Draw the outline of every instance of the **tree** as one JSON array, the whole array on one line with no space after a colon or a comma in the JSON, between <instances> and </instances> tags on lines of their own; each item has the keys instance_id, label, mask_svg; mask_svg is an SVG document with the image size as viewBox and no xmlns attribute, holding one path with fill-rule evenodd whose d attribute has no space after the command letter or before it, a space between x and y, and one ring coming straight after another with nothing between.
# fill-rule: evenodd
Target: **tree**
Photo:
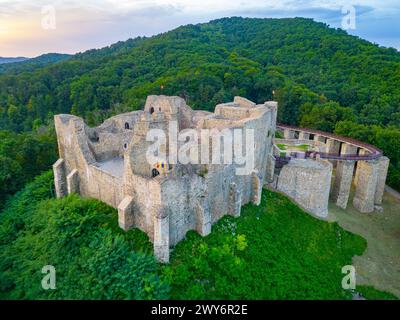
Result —
<instances>
[{"instance_id":1,"label":"tree","mask_svg":"<svg viewBox=\"0 0 400 320\"><path fill-rule=\"evenodd\" d=\"M300 121L300 126L302 127L318 129L324 131L328 132L332 132L335 128L336 123L340 121L355 121L356 117L352 109L348 108L342 107L336 102L331 102L333 101L322 104L313 105L310 103L303 104L300 108L301 112Z\"/></svg>"}]
</instances>

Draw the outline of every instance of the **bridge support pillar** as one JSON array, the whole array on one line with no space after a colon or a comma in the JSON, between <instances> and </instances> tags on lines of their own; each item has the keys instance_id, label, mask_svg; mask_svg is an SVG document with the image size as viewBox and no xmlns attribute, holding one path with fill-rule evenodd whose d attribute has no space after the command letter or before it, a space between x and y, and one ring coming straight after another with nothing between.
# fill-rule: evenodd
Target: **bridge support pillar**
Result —
<instances>
[{"instance_id":1,"label":"bridge support pillar","mask_svg":"<svg viewBox=\"0 0 400 320\"><path fill-rule=\"evenodd\" d=\"M294 139L295 137L295 131L290 129L284 129L284 138L287 139Z\"/></svg>"},{"instance_id":2,"label":"bridge support pillar","mask_svg":"<svg viewBox=\"0 0 400 320\"><path fill-rule=\"evenodd\" d=\"M318 135L314 135L314 141L316 141L324 143L326 142L326 138L324 136Z\"/></svg>"},{"instance_id":3,"label":"bridge support pillar","mask_svg":"<svg viewBox=\"0 0 400 320\"><path fill-rule=\"evenodd\" d=\"M357 167L355 172L354 181L353 179L354 186L357 186L359 173L358 166L358 161L357 163ZM361 156L365 156L369 154L370 152L368 150L364 149L360 149L358 155Z\"/></svg>"},{"instance_id":4,"label":"bridge support pillar","mask_svg":"<svg viewBox=\"0 0 400 320\"><path fill-rule=\"evenodd\" d=\"M375 204L377 205L381 205L382 203L385 186L387 174L388 172L389 162L390 162L389 158L383 156L378 159L379 165L378 170L378 174L376 190L375 195Z\"/></svg>"},{"instance_id":5,"label":"bridge support pillar","mask_svg":"<svg viewBox=\"0 0 400 320\"><path fill-rule=\"evenodd\" d=\"M357 151L358 147L347 143L342 143L341 149L340 151L340 155L357 155Z\"/></svg>"},{"instance_id":6,"label":"bridge support pillar","mask_svg":"<svg viewBox=\"0 0 400 320\"><path fill-rule=\"evenodd\" d=\"M341 142L337 140L328 138L326 144L326 152L330 154L338 155L340 154ZM337 163L337 161L335 160L330 160L334 167L336 167Z\"/></svg>"},{"instance_id":7,"label":"bridge support pillar","mask_svg":"<svg viewBox=\"0 0 400 320\"><path fill-rule=\"evenodd\" d=\"M309 140L310 138L310 134L306 132L302 131L300 131L299 134L299 140Z\"/></svg>"},{"instance_id":8,"label":"bridge support pillar","mask_svg":"<svg viewBox=\"0 0 400 320\"><path fill-rule=\"evenodd\" d=\"M326 146L327 144L327 153L329 153L339 155L340 151L341 143L340 141L333 139L327 139Z\"/></svg>"},{"instance_id":9,"label":"bridge support pillar","mask_svg":"<svg viewBox=\"0 0 400 320\"><path fill-rule=\"evenodd\" d=\"M375 195L377 188L378 177L379 167L379 161L376 160L372 161L358 161L358 171L359 169L358 181L355 195L353 201L353 206L359 211L363 213L370 213L374 211L375 201Z\"/></svg>"},{"instance_id":10,"label":"bridge support pillar","mask_svg":"<svg viewBox=\"0 0 400 320\"><path fill-rule=\"evenodd\" d=\"M332 200L335 201L336 205L342 209L346 209L347 207L351 186L353 176L354 166L354 161L338 161L337 165L335 178L331 196Z\"/></svg>"}]
</instances>

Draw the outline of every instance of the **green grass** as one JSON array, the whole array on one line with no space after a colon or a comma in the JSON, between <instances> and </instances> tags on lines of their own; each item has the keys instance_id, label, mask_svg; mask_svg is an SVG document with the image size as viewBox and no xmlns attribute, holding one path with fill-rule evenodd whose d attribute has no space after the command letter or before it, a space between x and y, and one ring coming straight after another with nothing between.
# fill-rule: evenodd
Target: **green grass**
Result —
<instances>
[{"instance_id":1,"label":"green grass","mask_svg":"<svg viewBox=\"0 0 400 320\"><path fill-rule=\"evenodd\" d=\"M276 144L277 147L281 150L287 150L287 146L284 144Z\"/></svg>"},{"instance_id":2,"label":"green grass","mask_svg":"<svg viewBox=\"0 0 400 320\"><path fill-rule=\"evenodd\" d=\"M356 288L358 292L362 294L366 299L371 300L399 300L396 296L390 293L377 290L374 288L370 286L357 286Z\"/></svg>"},{"instance_id":3,"label":"green grass","mask_svg":"<svg viewBox=\"0 0 400 320\"><path fill-rule=\"evenodd\" d=\"M13 197L0 216L0 298L5 299L177 299L350 299L351 293L341 288L341 267L351 263L352 255L361 255L367 245L363 239L344 230L336 224L317 220L304 212L288 199L280 194L264 190L260 207L248 204L242 208L242 214L240 218L225 217L213 226L212 234L204 238L191 230L173 251L170 265L157 265L152 254L152 246L146 234L138 230L125 232L118 228L116 210L96 200L86 199L74 195L61 199L53 199L52 173L46 173ZM39 286L42 278L41 267L48 264L55 265L57 272L57 291L45 291ZM366 297L378 297L389 299L391 295L369 288L363 289Z\"/></svg>"},{"instance_id":4,"label":"green grass","mask_svg":"<svg viewBox=\"0 0 400 320\"><path fill-rule=\"evenodd\" d=\"M400 277L399 266L400 240L399 236L400 224L399 214L400 210L400 203L395 197L385 192L382 206L384 214L364 214L357 211L350 203L345 210L337 207L335 203L329 203L329 215L345 229L361 236L368 241L368 249L359 257L354 257L353 262L357 273L357 277L361 280L363 285L376 286L379 288L392 293L400 298ZM350 199L354 197L355 188L351 188Z\"/></svg>"},{"instance_id":5,"label":"green grass","mask_svg":"<svg viewBox=\"0 0 400 320\"><path fill-rule=\"evenodd\" d=\"M353 254L361 255L367 245L363 239L344 230L335 223L329 223L318 220L305 213L287 198L279 194L264 190L261 206L247 205L242 208L242 214L240 218L225 217L214 226L211 234L204 239L194 232L189 232L185 241L179 243L173 253L170 266L164 267L171 284L171 297L175 299L347 299L352 296L341 288L341 268L351 263Z\"/></svg>"},{"instance_id":6,"label":"green grass","mask_svg":"<svg viewBox=\"0 0 400 320\"><path fill-rule=\"evenodd\" d=\"M309 145L305 144L300 144L302 145L297 145L296 148L297 148L301 151L307 151L309 147Z\"/></svg>"},{"instance_id":7,"label":"green grass","mask_svg":"<svg viewBox=\"0 0 400 320\"><path fill-rule=\"evenodd\" d=\"M309 145L305 144L297 145L277 144L276 145L280 150L285 151L308 151Z\"/></svg>"}]
</instances>

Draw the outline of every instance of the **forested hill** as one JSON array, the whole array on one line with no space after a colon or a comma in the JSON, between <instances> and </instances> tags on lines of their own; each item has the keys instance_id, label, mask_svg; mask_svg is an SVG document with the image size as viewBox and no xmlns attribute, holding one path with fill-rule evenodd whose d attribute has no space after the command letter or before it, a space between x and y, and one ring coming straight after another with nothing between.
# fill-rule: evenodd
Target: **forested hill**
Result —
<instances>
[{"instance_id":1,"label":"forested hill","mask_svg":"<svg viewBox=\"0 0 400 320\"><path fill-rule=\"evenodd\" d=\"M30 58L20 57L0 57L0 64L4 64L18 62L24 61L29 59Z\"/></svg>"},{"instance_id":2,"label":"forested hill","mask_svg":"<svg viewBox=\"0 0 400 320\"><path fill-rule=\"evenodd\" d=\"M258 102L272 98L272 89L277 90L278 99L292 89L297 90L303 101L281 100L281 120L293 124L301 120L300 105L306 102L316 103L331 100L339 102L342 106L351 108L369 124L376 123L400 125L400 53L393 49L382 48L309 19L260 19L226 18L199 25L188 25L154 37L130 40L99 50L93 50L75 56L67 61L16 76L4 75L0 77L1 127L18 131L31 129L34 120L47 121L49 113L70 112L92 117L97 110L109 110L117 105L125 109L139 108L147 94L159 91L160 85L165 85L164 93L183 95L193 107L211 109L216 103L230 98L235 94L241 94ZM381 110L389 102L393 110ZM380 109L378 114L369 114L376 109ZM289 105L291 112L286 112ZM298 96L289 94L291 98Z\"/></svg>"},{"instance_id":3,"label":"forested hill","mask_svg":"<svg viewBox=\"0 0 400 320\"><path fill-rule=\"evenodd\" d=\"M202 24L185 26L150 38L138 38L119 43L103 49L90 51L76 55L64 61L31 71L14 74L7 72L0 76L0 128L16 132L29 131L51 123L53 113L72 113L85 117L90 125L97 124L111 114L141 108L148 94L181 95L194 108L212 110L217 103L231 101L234 95L241 95L257 102L273 99L279 100L279 121L286 123L311 127L354 137L377 145L391 158L390 184L400 189L400 53L394 49L384 48L348 34L344 30L330 28L325 24L302 18L284 19L225 18Z\"/></svg>"},{"instance_id":4,"label":"forested hill","mask_svg":"<svg viewBox=\"0 0 400 320\"><path fill-rule=\"evenodd\" d=\"M1 57L0 60L0 74L8 72L9 73L14 73L14 74L33 71L39 68L41 68L54 63L68 59L71 56L67 54L50 53L44 54L34 58L13 58L6 63L2 63Z\"/></svg>"}]
</instances>

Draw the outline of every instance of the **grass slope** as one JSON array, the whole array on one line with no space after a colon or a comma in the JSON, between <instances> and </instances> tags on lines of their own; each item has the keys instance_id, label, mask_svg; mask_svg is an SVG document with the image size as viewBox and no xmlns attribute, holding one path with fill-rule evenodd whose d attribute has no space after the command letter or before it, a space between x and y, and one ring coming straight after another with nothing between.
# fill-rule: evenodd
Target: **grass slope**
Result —
<instances>
[{"instance_id":1,"label":"grass slope","mask_svg":"<svg viewBox=\"0 0 400 320\"><path fill-rule=\"evenodd\" d=\"M264 190L261 206L247 205L243 207L241 217L237 219L226 217L213 227L213 232L205 239L193 232L188 235L187 240L179 243L173 255L171 265L165 269L172 283L172 297L182 299L342 299L350 297L341 287L341 268L345 265L351 264L352 256L362 254L367 245L363 239L344 230L335 223L329 223L315 219L307 214L285 197L279 194Z\"/></svg>"},{"instance_id":2,"label":"grass slope","mask_svg":"<svg viewBox=\"0 0 400 320\"><path fill-rule=\"evenodd\" d=\"M1 216L0 233L0 299L164 299L168 297L169 286L157 272L158 266L154 258L150 255L151 247L146 235L138 230L125 233L118 228L116 210L96 200L84 199L74 195L61 199L49 199L52 193L52 173L46 173L13 198ZM45 265L53 265L56 270L56 290L43 290L40 283L44 276L41 271Z\"/></svg>"},{"instance_id":3,"label":"grass slope","mask_svg":"<svg viewBox=\"0 0 400 320\"><path fill-rule=\"evenodd\" d=\"M306 214L288 199L279 194L264 190L261 206L245 205L240 218L225 217L213 226L213 232L204 239L194 232L189 232L185 240L179 243L173 252L170 265L158 265L151 254L152 247L146 235L138 230L124 232L118 228L116 210L96 200L84 199L74 195L61 199L53 199L52 174L49 172L39 177L11 199L0 217L0 299L168 299L343 299L350 298L350 293L341 289L341 267L350 263L354 254L360 255L367 245L363 239L344 230L336 224L320 221ZM41 290L41 268L47 264L55 265L57 273L57 290ZM366 293L370 292L376 297L389 297L368 287Z\"/></svg>"}]
</instances>

